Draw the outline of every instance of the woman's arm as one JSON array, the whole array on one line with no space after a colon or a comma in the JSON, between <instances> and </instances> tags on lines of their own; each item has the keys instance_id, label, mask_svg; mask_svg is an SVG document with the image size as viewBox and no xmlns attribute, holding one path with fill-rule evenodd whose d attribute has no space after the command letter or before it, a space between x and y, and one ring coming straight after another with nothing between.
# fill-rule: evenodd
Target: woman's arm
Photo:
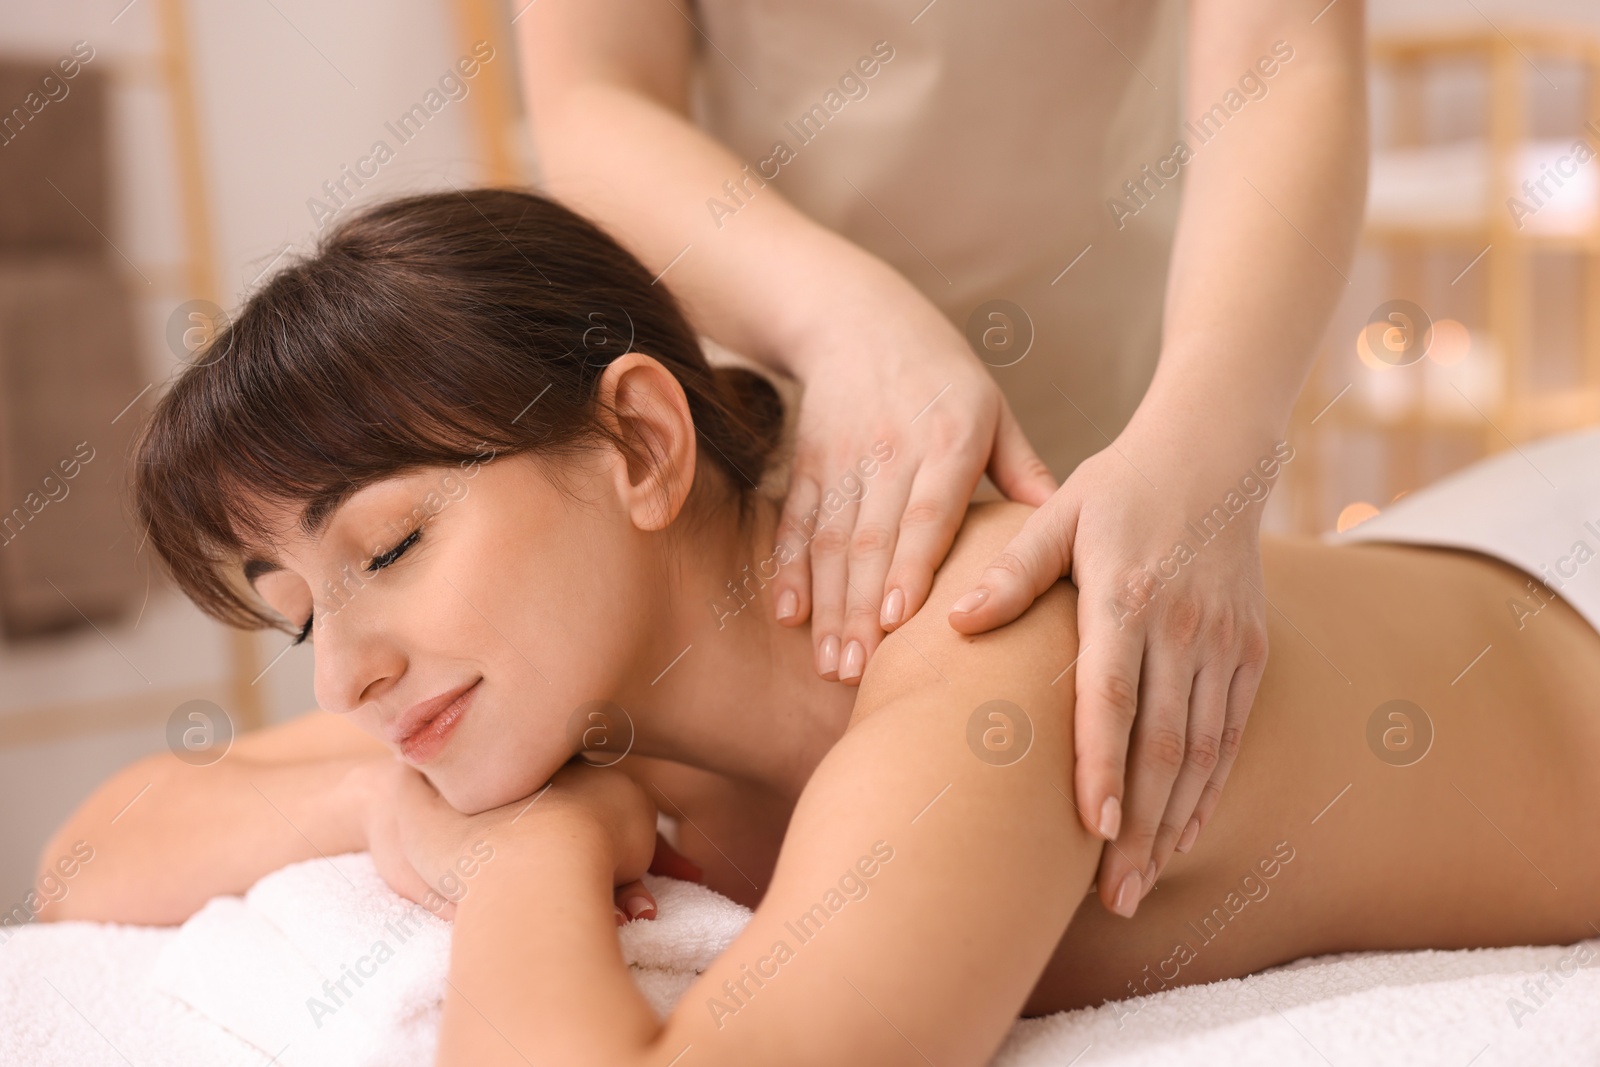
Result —
<instances>
[{"instance_id":1,"label":"woman's arm","mask_svg":"<svg viewBox=\"0 0 1600 1067\"><path fill-rule=\"evenodd\" d=\"M854 684L884 633L917 612L984 470L1006 496L1038 504L1055 488L1055 481L1027 442L993 379L944 315L887 263L804 215L771 184L756 189L740 159L689 120L688 94L696 34L685 5L671 0L539 0L517 18L525 94L546 190L606 227L670 287L699 329L741 354L800 378L806 387L799 409L796 452L781 533L796 555L777 575L770 595L777 618L793 626L810 619L818 672ZM862 499L832 513L816 510L853 466L874 455L879 441L889 441L896 453ZM747 183L750 195L735 216L714 216L706 206L730 181Z\"/></svg>"},{"instance_id":2,"label":"woman's arm","mask_svg":"<svg viewBox=\"0 0 1600 1067\"><path fill-rule=\"evenodd\" d=\"M80 840L93 849L93 857L65 884L67 894L39 911L40 920L84 920L150 924L179 924L214 895L243 892L261 876L295 861L367 848L359 769L377 760L391 761L387 748L340 717L315 710L288 723L241 736L227 755L210 766L192 766L165 752L141 760L118 772L91 794L46 845L40 860L41 879Z\"/></svg>"},{"instance_id":3,"label":"woman's arm","mask_svg":"<svg viewBox=\"0 0 1600 1067\"><path fill-rule=\"evenodd\" d=\"M446 1065L536 1062L619 1065L684 1063L779 1064L858 1062L956 1065L985 1063L1018 1014L1088 886L1101 849L1071 811L1071 687L1053 684L1073 652L1075 595L1063 582L1011 626L974 639L957 635L935 611L914 619L887 642L857 706L857 722L820 765L796 807L771 888L745 930L693 985L663 1025L637 992L619 952L607 909L610 886L638 862L636 843L618 849L616 822L563 799L559 781L550 805L529 808L519 823L498 822L495 855L459 908L438 1063ZM1019 526L1026 509L1005 506L968 525L934 588L936 598L975 576L983 561ZM461 824L433 862L480 832ZM435 800L424 798L422 824L450 817Z\"/></svg>"}]
</instances>

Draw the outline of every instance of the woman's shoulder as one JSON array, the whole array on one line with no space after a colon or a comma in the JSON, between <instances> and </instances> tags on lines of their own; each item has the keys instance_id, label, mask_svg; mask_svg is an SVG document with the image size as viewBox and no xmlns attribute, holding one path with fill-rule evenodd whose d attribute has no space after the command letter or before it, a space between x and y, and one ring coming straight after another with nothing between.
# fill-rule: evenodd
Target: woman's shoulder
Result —
<instances>
[{"instance_id":1,"label":"woman's shoulder","mask_svg":"<svg viewBox=\"0 0 1600 1067\"><path fill-rule=\"evenodd\" d=\"M972 504L920 610L886 638L870 660L861 684L857 715L924 686L950 684L951 674L997 676L1018 671L1049 671L1047 682L1077 655L1077 590L1064 578L1043 594L1015 621L986 633L968 636L953 629L947 619L952 604L978 582L987 566L1001 552L1037 508L1008 500Z\"/></svg>"},{"instance_id":2,"label":"woman's shoulder","mask_svg":"<svg viewBox=\"0 0 1600 1067\"><path fill-rule=\"evenodd\" d=\"M970 504L951 549L938 573L942 575L953 568L960 569L975 563L980 572L1000 549L1018 532L1029 517L1038 510L1035 506L1008 500L989 500Z\"/></svg>"}]
</instances>

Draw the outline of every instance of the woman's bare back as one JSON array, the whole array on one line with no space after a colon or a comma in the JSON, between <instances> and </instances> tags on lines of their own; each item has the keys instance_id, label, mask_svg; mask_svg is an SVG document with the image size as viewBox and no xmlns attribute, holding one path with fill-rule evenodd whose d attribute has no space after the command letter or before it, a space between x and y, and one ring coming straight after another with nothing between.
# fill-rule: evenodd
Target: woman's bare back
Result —
<instances>
[{"instance_id":1,"label":"woman's bare back","mask_svg":"<svg viewBox=\"0 0 1600 1067\"><path fill-rule=\"evenodd\" d=\"M1600 860L1583 836L1600 810L1600 636L1564 603L1552 600L1534 615L1511 610L1510 601L1537 608L1525 574L1496 560L1466 552L1385 545L1342 547L1269 539L1262 543L1270 617L1270 659L1232 775L1213 819L1188 855L1176 855L1131 921L1108 914L1092 895L1084 899L1029 1003L1029 1013L1054 1011L1247 973L1309 955L1350 950L1467 947L1572 942L1600 932Z\"/></svg>"},{"instance_id":2,"label":"woman's bare back","mask_svg":"<svg viewBox=\"0 0 1600 1067\"><path fill-rule=\"evenodd\" d=\"M1272 652L1235 766L1215 814L1189 854L1176 854L1131 921L1108 913L1092 892L1086 895L1026 1006L1030 1015L1068 1009L1244 974L1309 955L1340 951L1567 943L1599 933L1600 861L1579 837L1600 810L1600 724L1600 635L1560 600L1540 608L1522 571L1468 552L1388 545L1328 546L1316 541L1267 538L1262 544ZM707 869L707 884L751 906L760 900L776 859L790 804L769 792L677 764L629 759L634 774L680 822L685 852Z\"/></svg>"}]
</instances>

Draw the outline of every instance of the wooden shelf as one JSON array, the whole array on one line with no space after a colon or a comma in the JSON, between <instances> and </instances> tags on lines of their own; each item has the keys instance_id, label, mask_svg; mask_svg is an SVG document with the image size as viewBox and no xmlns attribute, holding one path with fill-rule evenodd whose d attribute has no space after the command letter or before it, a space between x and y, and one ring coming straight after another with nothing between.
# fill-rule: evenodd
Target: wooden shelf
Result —
<instances>
[{"instance_id":1,"label":"wooden shelf","mask_svg":"<svg viewBox=\"0 0 1600 1067\"><path fill-rule=\"evenodd\" d=\"M1364 405L1360 394L1328 407L1351 380L1345 352L1320 362L1296 411L1296 422L1307 427L1310 450L1338 435L1364 431L1386 437L1383 500L1438 473L1422 470L1423 442L1476 436L1480 455L1496 452L1518 442L1600 423L1600 210L1586 228L1569 233L1519 229L1505 206L1528 145L1528 87L1544 59L1578 64L1587 82L1586 116L1600 116L1600 36L1577 26L1502 23L1498 27L1474 26L1393 33L1371 40L1373 69L1393 75L1392 118L1396 150L1426 148L1425 81L1431 70L1465 61L1480 66L1486 85L1481 122L1471 126L1486 131L1481 155L1486 193L1481 212L1472 210L1473 198L1455 200L1459 213L1439 213L1439 220L1394 221L1406 201L1384 206L1384 217L1363 226L1363 244L1387 259L1392 274L1384 296L1413 299L1427 308L1428 254L1441 251L1469 259L1487 250L1473 283L1483 297L1482 319L1468 323L1487 345L1501 385L1490 401L1476 402L1478 409L1434 402L1421 381L1379 410ZM1566 252L1578 258L1579 374L1574 386L1557 390L1529 386L1542 353L1535 350L1536 256ZM1328 526L1326 471L1317 463L1296 466L1296 523L1306 533ZM1573 131L1573 136L1594 142L1593 131Z\"/></svg>"}]
</instances>

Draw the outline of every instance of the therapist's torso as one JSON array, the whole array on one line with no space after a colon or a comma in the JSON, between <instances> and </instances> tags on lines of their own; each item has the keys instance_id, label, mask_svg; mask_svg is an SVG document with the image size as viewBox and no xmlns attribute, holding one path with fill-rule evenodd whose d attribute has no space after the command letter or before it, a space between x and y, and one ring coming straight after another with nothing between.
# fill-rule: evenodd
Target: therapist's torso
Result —
<instances>
[{"instance_id":1,"label":"therapist's torso","mask_svg":"<svg viewBox=\"0 0 1600 1067\"><path fill-rule=\"evenodd\" d=\"M698 0L692 13L702 36L695 71L693 117L803 212L893 265L965 332L975 313L992 332L985 358L1031 441L1059 477L1100 448L1125 425L1146 389L1158 355L1167 263L1179 198L1178 185L1148 186L1145 204L1135 217L1114 218L1107 202L1171 151L1178 138L1182 7L1176 0L1044 2L1001 0L833 0ZM996 300L1021 308L1033 334L1026 356L1015 358L1029 328L1015 315L1009 343ZM738 188L706 206L724 226L738 225ZM744 180L745 196L761 196L756 181Z\"/></svg>"}]
</instances>

